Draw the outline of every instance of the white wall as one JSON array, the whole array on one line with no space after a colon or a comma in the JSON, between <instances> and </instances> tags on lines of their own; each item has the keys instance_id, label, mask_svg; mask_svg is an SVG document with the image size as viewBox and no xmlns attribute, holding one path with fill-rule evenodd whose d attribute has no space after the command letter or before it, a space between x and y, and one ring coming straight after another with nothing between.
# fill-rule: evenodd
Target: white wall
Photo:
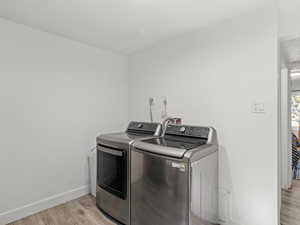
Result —
<instances>
[{"instance_id":1,"label":"white wall","mask_svg":"<svg viewBox=\"0 0 300 225\"><path fill-rule=\"evenodd\" d=\"M128 63L127 58L110 52L100 50L75 42L9 22L1 19L0 28L0 138L0 224L6 222L16 216L23 216L39 205L47 207L47 203L40 200L55 196L59 198L64 198L64 193L60 197L55 195L67 192L72 197L86 193L88 183L86 155L89 149L95 146L95 137L101 133L125 129L128 119L128 79L127 75ZM24 208L16 209L28 204L34 204Z\"/></svg>"},{"instance_id":2,"label":"white wall","mask_svg":"<svg viewBox=\"0 0 300 225\"><path fill-rule=\"evenodd\" d=\"M300 89L300 79L298 78L293 78L291 81L291 90L294 91L299 91Z\"/></svg>"},{"instance_id":3,"label":"white wall","mask_svg":"<svg viewBox=\"0 0 300 225\"><path fill-rule=\"evenodd\" d=\"M284 39L291 39L296 38L300 36L300 29L298 25L298 21L300 20L300 16L299 12L300 4L299 0L290 0L288 1L284 0L278 0L280 12L279 16L279 20L280 36Z\"/></svg>"},{"instance_id":4,"label":"white wall","mask_svg":"<svg viewBox=\"0 0 300 225\"><path fill-rule=\"evenodd\" d=\"M181 115L185 124L191 124L212 126L217 129L220 145L220 197L223 204L223 194L229 191L228 208L222 208L221 218L227 220L227 224L252 225L273 225L278 224L277 127L277 80L278 76L277 67L277 30L275 12L272 5L267 10L259 9L252 13L228 20L221 24L163 42L130 56L130 86L129 90L130 108L129 114L131 119L142 120L148 119L147 97L154 96L156 101L155 120L159 120L162 97L167 96L169 103L169 115ZM256 101L265 103L266 114L251 114L251 104Z\"/></svg>"}]
</instances>

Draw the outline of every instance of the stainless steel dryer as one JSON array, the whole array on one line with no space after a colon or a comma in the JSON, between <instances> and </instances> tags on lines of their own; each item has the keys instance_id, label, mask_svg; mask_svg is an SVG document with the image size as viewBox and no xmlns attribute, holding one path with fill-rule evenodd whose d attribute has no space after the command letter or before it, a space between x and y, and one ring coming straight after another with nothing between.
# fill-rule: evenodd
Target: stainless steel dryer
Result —
<instances>
[{"instance_id":1,"label":"stainless steel dryer","mask_svg":"<svg viewBox=\"0 0 300 225\"><path fill-rule=\"evenodd\" d=\"M134 142L131 151L131 225L206 225L217 224L218 220L218 145L215 129L208 127L202 127L179 125L168 125L164 136Z\"/></svg>"},{"instance_id":2,"label":"stainless steel dryer","mask_svg":"<svg viewBox=\"0 0 300 225\"><path fill-rule=\"evenodd\" d=\"M130 122L126 132L108 134L100 135L97 139L97 180L96 203L99 209L117 222L122 224L129 225L130 223L130 175L130 144L135 140L157 136L159 136L161 132L161 124L156 123L134 122Z\"/></svg>"}]
</instances>

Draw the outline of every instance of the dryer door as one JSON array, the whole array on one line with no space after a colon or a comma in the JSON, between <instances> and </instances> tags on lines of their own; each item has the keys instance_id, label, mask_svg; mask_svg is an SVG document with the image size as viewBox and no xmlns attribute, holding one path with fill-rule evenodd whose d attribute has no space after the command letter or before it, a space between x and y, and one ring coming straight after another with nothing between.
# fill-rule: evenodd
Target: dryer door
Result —
<instances>
[{"instance_id":1,"label":"dryer door","mask_svg":"<svg viewBox=\"0 0 300 225\"><path fill-rule=\"evenodd\" d=\"M124 150L116 149L99 145L98 146L98 151L97 155L98 159L97 171L98 179L98 186L111 193L123 199L126 199L127 174L127 166L126 153Z\"/></svg>"}]
</instances>

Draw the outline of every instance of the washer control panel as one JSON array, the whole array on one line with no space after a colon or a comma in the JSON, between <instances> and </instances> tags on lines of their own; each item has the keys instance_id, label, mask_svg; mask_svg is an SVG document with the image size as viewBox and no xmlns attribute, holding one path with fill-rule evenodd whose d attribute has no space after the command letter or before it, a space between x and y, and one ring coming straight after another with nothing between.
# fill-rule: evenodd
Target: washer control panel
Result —
<instances>
[{"instance_id":1,"label":"washer control panel","mask_svg":"<svg viewBox=\"0 0 300 225\"><path fill-rule=\"evenodd\" d=\"M184 136L191 137L208 139L210 128L208 127L189 126L187 125L176 125L170 124L172 125L168 125L165 134L167 135L171 135Z\"/></svg>"}]
</instances>

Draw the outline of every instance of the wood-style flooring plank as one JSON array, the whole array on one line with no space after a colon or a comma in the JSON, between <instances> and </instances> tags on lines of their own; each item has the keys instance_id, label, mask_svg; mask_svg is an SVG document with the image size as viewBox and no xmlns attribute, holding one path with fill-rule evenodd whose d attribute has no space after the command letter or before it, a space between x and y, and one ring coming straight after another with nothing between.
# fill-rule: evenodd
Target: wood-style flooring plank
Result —
<instances>
[{"instance_id":1,"label":"wood-style flooring plank","mask_svg":"<svg viewBox=\"0 0 300 225\"><path fill-rule=\"evenodd\" d=\"M43 211L33 215L17 221L7 225L116 225L112 222L103 215L96 206L96 201L94 197L90 195L87 195L80 198Z\"/></svg>"},{"instance_id":2,"label":"wood-style flooring plank","mask_svg":"<svg viewBox=\"0 0 300 225\"><path fill-rule=\"evenodd\" d=\"M112 222L103 215L95 205L96 203L95 198L93 198L90 196L85 196L83 197L78 199L77 203L83 208L87 215L89 219L93 221L95 223L102 225L112 225L116 224Z\"/></svg>"},{"instance_id":3,"label":"wood-style flooring plank","mask_svg":"<svg viewBox=\"0 0 300 225\"><path fill-rule=\"evenodd\" d=\"M283 190L282 193L282 197L281 216L281 224L284 225L300 225L300 180L294 180L293 182L292 189L288 190Z\"/></svg>"},{"instance_id":4,"label":"wood-style flooring plank","mask_svg":"<svg viewBox=\"0 0 300 225\"><path fill-rule=\"evenodd\" d=\"M10 225L116 225L108 219L100 212L96 206L96 202L94 197L90 195L87 195L77 199L41 212L9 224ZM293 181L293 188L290 190L283 190L282 194L281 225L300 225L300 180Z\"/></svg>"}]
</instances>

